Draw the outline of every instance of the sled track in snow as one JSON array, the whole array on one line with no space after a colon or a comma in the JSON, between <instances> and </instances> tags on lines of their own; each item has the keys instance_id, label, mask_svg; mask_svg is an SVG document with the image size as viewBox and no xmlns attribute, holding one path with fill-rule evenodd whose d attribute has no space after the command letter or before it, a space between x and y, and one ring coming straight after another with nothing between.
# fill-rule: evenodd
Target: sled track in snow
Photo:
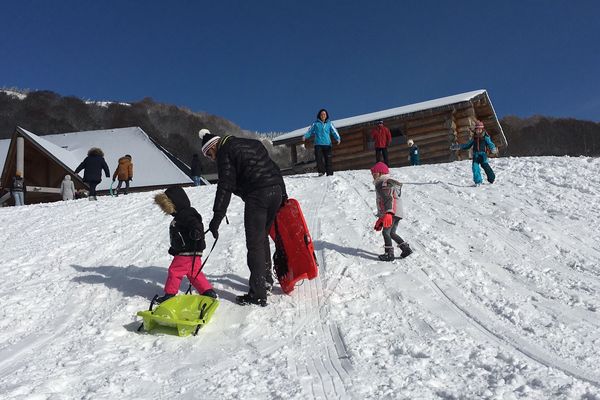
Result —
<instances>
[{"instance_id":1,"label":"sled track in snow","mask_svg":"<svg viewBox=\"0 0 600 400\"><path fill-rule=\"evenodd\" d=\"M338 326L327 318L328 313L327 296L325 296L321 276L330 272L336 274L341 272L329 270L322 250L316 250L319 267L319 276L312 280L306 280L295 288L297 310L293 330L295 344L304 350L295 353L306 355L301 359L287 359L290 373L301 378L301 387L308 398L321 399L347 399L352 397L346 390L350 377L352 366L346 351L346 347ZM329 177L317 204L307 202L301 203L313 240L321 235L320 219L318 213L324 204L329 187Z\"/></svg>"},{"instance_id":2,"label":"sled track in snow","mask_svg":"<svg viewBox=\"0 0 600 400\"><path fill-rule=\"evenodd\" d=\"M431 288L446 306L485 337L503 347L519 353L528 359L549 368L559 370L567 375L586 382L600 388L600 376L588 373L549 353L538 345L534 344L502 327L485 316L483 311L477 311L479 307L465 299L458 291L455 286L439 284L425 269L421 268L414 272L415 278ZM426 258L430 261L431 269L445 276L444 282L453 282L453 278L448 275L441 269L436 266L440 263L424 251L420 251L419 255ZM420 250L428 248L422 241L414 237L409 241L418 243ZM503 240L508 240L503 235ZM361 182L368 187L367 183Z\"/></svg>"}]
</instances>

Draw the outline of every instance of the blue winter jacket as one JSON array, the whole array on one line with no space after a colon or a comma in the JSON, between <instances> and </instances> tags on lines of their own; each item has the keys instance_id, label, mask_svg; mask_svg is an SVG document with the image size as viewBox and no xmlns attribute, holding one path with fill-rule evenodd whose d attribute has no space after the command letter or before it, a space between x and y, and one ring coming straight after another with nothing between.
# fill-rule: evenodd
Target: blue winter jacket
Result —
<instances>
[{"instance_id":1,"label":"blue winter jacket","mask_svg":"<svg viewBox=\"0 0 600 400\"><path fill-rule=\"evenodd\" d=\"M330 120L323 122L320 120L318 120L313 123L304 136L304 139L308 139L315 135L314 144L317 145L331 146L331 135L333 135L334 139L340 143L341 139L336 129Z\"/></svg>"},{"instance_id":2,"label":"blue winter jacket","mask_svg":"<svg viewBox=\"0 0 600 400\"><path fill-rule=\"evenodd\" d=\"M496 147L487 133L483 133L485 134L481 137L475 136L466 143L459 146L461 149L466 150L473 147L473 162L487 163L487 156L486 152L488 148L493 152L496 152Z\"/></svg>"}]
</instances>

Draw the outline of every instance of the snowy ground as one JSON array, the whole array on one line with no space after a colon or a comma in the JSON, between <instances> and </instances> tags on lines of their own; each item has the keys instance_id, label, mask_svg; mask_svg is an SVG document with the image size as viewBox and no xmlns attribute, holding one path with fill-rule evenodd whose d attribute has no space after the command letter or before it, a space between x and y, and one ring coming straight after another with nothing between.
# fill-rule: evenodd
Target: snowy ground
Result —
<instances>
[{"instance_id":1,"label":"snowy ground","mask_svg":"<svg viewBox=\"0 0 600 400\"><path fill-rule=\"evenodd\" d=\"M0 209L0 241L2 248L0 295L0 396L4 399L323 399L600 399L600 158L550 158L492 159L498 182L472 188L469 162L392 169L392 174L404 182L403 197L407 218L401 222L399 232L416 250L408 259L385 263L375 259L384 244L380 235L372 230L375 195L368 170L342 172L323 178L306 175L286 177L289 195L300 200L312 234L320 264L320 278L305 282L289 296L276 289L267 308L236 306L232 298L246 290L247 274L243 227L243 203L234 197L228 214L231 225L221 225L221 237L204 270L222 299L212 321L195 338L136 333L139 322L135 312L147 308L150 297L161 292L171 257L167 253L169 219L152 202L153 192L128 196ZM195 207L209 221L216 186L186 189Z\"/></svg>"}]
</instances>

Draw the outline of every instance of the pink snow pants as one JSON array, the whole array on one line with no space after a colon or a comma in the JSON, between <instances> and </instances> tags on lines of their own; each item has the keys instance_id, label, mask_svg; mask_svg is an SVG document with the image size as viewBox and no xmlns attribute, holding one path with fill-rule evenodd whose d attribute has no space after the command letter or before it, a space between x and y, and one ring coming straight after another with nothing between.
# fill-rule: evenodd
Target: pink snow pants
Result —
<instances>
[{"instance_id":1,"label":"pink snow pants","mask_svg":"<svg viewBox=\"0 0 600 400\"><path fill-rule=\"evenodd\" d=\"M165 294L171 294L175 295L178 293L183 276L187 276L193 287L201 294L210 289L212 289L212 286L204 275L200 270L202 263L201 257L195 256L194 271L192 269L193 256L174 256L168 270L168 275L164 290Z\"/></svg>"}]
</instances>

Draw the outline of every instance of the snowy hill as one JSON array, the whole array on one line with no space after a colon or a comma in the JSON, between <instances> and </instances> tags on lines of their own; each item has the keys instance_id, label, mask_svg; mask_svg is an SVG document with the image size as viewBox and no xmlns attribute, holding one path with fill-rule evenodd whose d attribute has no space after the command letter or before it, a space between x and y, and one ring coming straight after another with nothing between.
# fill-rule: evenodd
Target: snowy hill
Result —
<instances>
[{"instance_id":1,"label":"snowy hill","mask_svg":"<svg viewBox=\"0 0 600 400\"><path fill-rule=\"evenodd\" d=\"M234 197L229 210L230 225L222 224L220 238L204 270L222 299L212 321L195 337L184 338L135 332L140 322L134 313L147 308L150 297L161 292L171 257L167 253L169 220L152 202L153 193L137 193L128 196L0 209L2 255L0 293L0 391L3 399L200 399L478 399L600 399L600 380L600 160L592 158L551 157L491 160L498 177L496 184L472 188L469 162L392 169L392 174L404 182L403 198L406 215L397 232L416 250L409 258L388 263L377 261L384 240L373 230L374 194L369 171L349 171L322 178L305 175L286 177L287 191L301 203L314 240L320 264L320 278L302 283L289 297L276 288L266 308L236 306L233 297L245 291L249 273L246 266L242 202ZM185 189L207 223L210 219L215 186Z\"/></svg>"}]
</instances>

